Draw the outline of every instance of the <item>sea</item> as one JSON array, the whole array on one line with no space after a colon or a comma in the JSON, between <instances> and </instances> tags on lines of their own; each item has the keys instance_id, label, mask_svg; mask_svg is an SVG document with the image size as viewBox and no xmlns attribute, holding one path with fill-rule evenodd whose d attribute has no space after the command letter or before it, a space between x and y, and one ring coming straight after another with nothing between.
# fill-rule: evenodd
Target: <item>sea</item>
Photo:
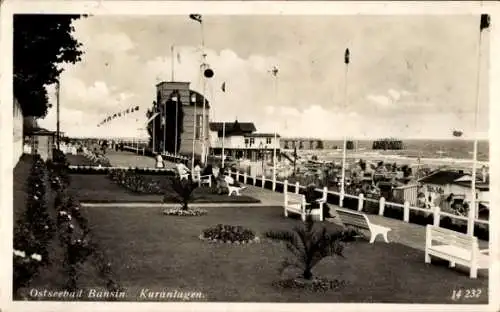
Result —
<instances>
[{"instance_id":1,"label":"sea","mask_svg":"<svg viewBox=\"0 0 500 312\"><path fill-rule=\"evenodd\" d=\"M454 140L435 140L413 139L411 140L403 140L404 150L376 150L377 153L391 155L395 155L416 158L440 158L463 159L473 159L473 140L456 139ZM477 161L489 161L489 140L480 140L478 143L478 148ZM372 151L373 140L354 140L355 149L360 152L368 152ZM323 149L341 149L343 145L343 140L323 140ZM309 149L309 139L302 139L303 143L304 149Z\"/></svg>"}]
</instances>

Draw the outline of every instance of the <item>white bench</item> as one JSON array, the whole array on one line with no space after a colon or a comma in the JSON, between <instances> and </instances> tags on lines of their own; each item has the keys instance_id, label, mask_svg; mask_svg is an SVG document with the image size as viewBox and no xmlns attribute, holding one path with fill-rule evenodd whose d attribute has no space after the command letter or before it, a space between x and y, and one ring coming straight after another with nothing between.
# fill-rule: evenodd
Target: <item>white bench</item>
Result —
<instances>
[{"instance_id":1,"label":"white bench","mask_svg":"<svg viewBox=\"0 0 500 312\"><path fill-rule=\"evenodd\" d=\"M431 263L431 256L437 257L449 261L449 265L452 269L457 263L470 268L470 278L476 279L478 269L489 269L489 262L488 249L480 250L477 237L438 227L431 225L427 225L426 232L425 263Z\"/></svg>"},{"instance_id":2,"label":"white bench","mask_svg":"<svg viewBox=\"0 0 500 312\"><path fill-rule=\"evenodd\" d=\"M292 193L286 191L285 189L284 194L284 216L287 217L289 212L301 215L301 219L305 222L307 214L315 215L319 216L319 220L323 222L323 215L322 210L323 203L318 200L320 204L320 209L307 209L306 206L310 204L307 204L305 199L305 195Z\"/></svg>"},{"instance_id":3,"label":"white bench","mask_svg":"<svg viewBox=\"0 0 500 312\"><path fill-rule=\"evenodd\" d=\"M210 175L202 175L199 173L193 173L192 178L194 182L197 182L199 186L206 184L210 187L212 186L212 176Z\"/></svg>"},{"instance_id":4,"label":"white bench","mask_svg":"<svg viewBox=\"0 0 500 312\"><path fill-rule=\"evenodd\" d=\"M224 179L227 185L228 191L228 196L230 196L233 194L237 195L235 196L241 196L240 191L246 188L246 186L235 186L234 183L235 182L233 178L229 176L225 176Z\"/></svg>"},{"instance_id":5,"label":"white bench","mask_svg":"<svg viewBox=\"0 0 500 312\"><path fill-rule=\"evenodd\" d=\"M388 232L392 230L390 228L378 225L371 223L367 216L365 214L353 211L337 208L336 211L339 217L341 222L346 226L351 226L363 230L370 232L370 239L369 241L371 245L375 240L378 235L382 235L386 243L389 243L388 238Z\"/></svg>"}]
</instances>

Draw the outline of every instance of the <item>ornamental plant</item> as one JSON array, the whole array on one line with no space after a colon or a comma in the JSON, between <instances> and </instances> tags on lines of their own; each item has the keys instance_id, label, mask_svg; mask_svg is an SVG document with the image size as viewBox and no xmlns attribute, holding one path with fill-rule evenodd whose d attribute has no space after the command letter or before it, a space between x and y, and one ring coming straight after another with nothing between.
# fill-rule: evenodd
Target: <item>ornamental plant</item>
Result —
<instances>
[{"instance_id":1,"label":"ornamental plant","mask_svg":"<svg viewBox=\"0 0 500 312\"><path fill-rule=\"evenodd\" d=\"M194 199L193 192L197 188L198 184L194 182L190 179L181 179L175 178L170 180L170 189L174 191L174 196L172 197L170 192L166 191L164 198L164 202L168 202L170 198L176 201L181 204L181 210L189 210L188 204Z\"/></svg>"},{"instance_id":2,"label":"ornamental plant","mask_svg":"<svg viewBox=\"0 0 500 312\"><path fill-rule=\"evenodd\" d=\"M218 241L225 242L232 242L230 243L238 242L240 243L254 241L256 237L255 233L251 230L243 227L239 225L227 225L219 224L214 227L210 228L204 230L200 238L205 239Z\"/></svg>"},{"instance_id":3,"label":"ornamental plant","mask_svg":"<svg viewBox=\"0 0 500 312\"><path fill-rule=\"evenodd\" d=\"M300 226L296 227L291 231L270 231L265 234L266 238L285 243L288 250L292 256L284 260L280 270L280 274L290 267L294 267L301 270L301 277L307 280L312 280L314 276L312 270L319 262L328 257L338 256L343 257L344 242L353 240L354 234L342 231L329 232L325 227L316 227L312 218L309 214L305 223Z\"/></svg>"}]
</instances>

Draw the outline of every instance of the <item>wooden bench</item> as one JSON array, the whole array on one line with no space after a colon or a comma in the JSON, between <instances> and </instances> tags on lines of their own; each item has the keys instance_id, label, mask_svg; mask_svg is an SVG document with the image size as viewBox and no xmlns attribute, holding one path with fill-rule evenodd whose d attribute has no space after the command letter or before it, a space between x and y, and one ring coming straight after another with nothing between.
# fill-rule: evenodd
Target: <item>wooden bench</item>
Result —
<instances>
[{"instance_id":1,"label":"wooden bench","mask_svg":"<svg viewBox=\"0 0 500 312\"><path fill-rule=\"evenodd\" d=\"M346 226L351 226L360 230L369 231L370 233L370 244L374 243L375 240L378 235L382 235L386 243L389 243L388 238L388 232L392 230L390 228L378 225L371 223L367 216L365 214L353 211L337 208L336 211L339 217L341 222Z\"/></svg>"},{"instance_id":2,"label":"wooden bench","mask_svg":"<svg viewBox=\"0 0 500 312\"><path fill-rule=\"evenodd\" d=\"M470 268L470 278L476 279L478 269L489 269L489 262L488 249L480 250L477 237L438 227L431 225L427 225L426 230L425 263L431 263L431 256L443 259L449 261L449 265L452 269L457 263Z\"/></svg>"},{"instance_id":3,"label":"wooden bench","mask_svg":"<svg viewBox=\"0 0 500 312\"><path fill-rule=\"evenodd\" d=\"M315 215L319 216L319 220L323 222L322 203L323 202L317 201L321 204L319 209L308 209L306 208L308 204L305 199L305 195L292 193L288 192L285 189L284 196L284 216L287 217L289 212L301 215L301 219L305 222L307 214Z\"/></svg>"},{"instance_id":4,"label":"wooden bench","mask_svg":"<svg viewBox=\"0 0 500 312\"><path fill-rule=\"evenodd\" d=\"M212 185L212 176L210 175L202 175L199 173L193 173L192 178L194 182L197 182L200 187L204 184L207 184L210 188Z\"/></svg>"}]
</instances>

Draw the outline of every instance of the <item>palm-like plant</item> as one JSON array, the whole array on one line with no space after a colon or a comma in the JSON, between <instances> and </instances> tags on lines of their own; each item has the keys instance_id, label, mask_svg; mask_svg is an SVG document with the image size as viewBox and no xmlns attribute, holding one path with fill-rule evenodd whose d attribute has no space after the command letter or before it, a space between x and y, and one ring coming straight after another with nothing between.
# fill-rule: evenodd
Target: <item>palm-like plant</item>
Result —
<instances>
[{"instance_id":1,"label":"palm-like plant","mask_svg":"<svg viewBox=\"0 0 500 312\"><path fill-rule=\"evenodd\" d=\"M173 200L174 199L179 202L182 206L181 210L189 210L188 204L193 200L193 191L197 188L198 184L194 182L190 179L185 179L173 178L170 184L171 188L174 192ZM164 197L164 202L171 198L172 198L171 193L167 192Z\"/></svg>"},{"instance_id":2,"label":"palm-like plant","mask_svg":"<svg viewBox=\"0 0 500 312\"><path fill-rule=\"evenodd\" d=\"M284 259L280 274L289 267L294 267L302 270L302 277L307 280L312 280L313 276L312 269L322 260L327 257L334 256L338 256L343 257L343 243L352 240L355 234L350 232L342 231L329 232L325 227L315 228L314 223L310 214L306 220L305 224L294 228L293 231L272 231L265 233L265 237L286 243L287 250L294 256L290 259Z\"/></svg>"}]
</instances>

